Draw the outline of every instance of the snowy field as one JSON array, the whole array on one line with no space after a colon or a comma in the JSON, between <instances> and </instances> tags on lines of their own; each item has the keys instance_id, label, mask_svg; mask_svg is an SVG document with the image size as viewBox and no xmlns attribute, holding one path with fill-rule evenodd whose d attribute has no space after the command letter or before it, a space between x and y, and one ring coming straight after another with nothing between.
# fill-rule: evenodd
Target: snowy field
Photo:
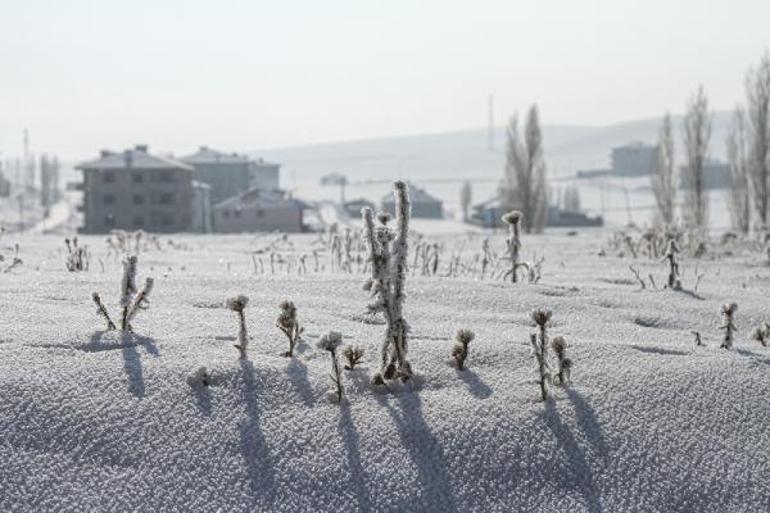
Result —
<instances>
[{"instance_id":1,"label":"snowy field","mask_svg":"<svg viewBox=\"0 0 770 513\"><path fill-rule=\"evenodd\" d=\"M23 265L0 275L0 512L356 512L766 512L770 509L770 350L749 339L754 327L770 320L770 270L759 253L716 247L696 264L703 277L696 293L640 289L628 268L631 259L597 255L610 233L584 230L572 238L562 233L523 238L524 257L546 256L540 284L511 284L467 274L455 278L409 275L405 316L413 328L409 354L417 379L379 391L369 386L385 326L365 315L364 275L329 271L328 251L320 250L322 271L308 255L306 275L297 275L296 256L311 253L316 236L294 236L273 251L296 264L289 274L279 263L271 274L268 253L260 253L256 273L251 253L265 249L275 236L173 236L174 243L139 253L139 278L155 277L151 308L138 314L132 336L107 331L90 298L98 290L113 317L117 317L122 267L101 236L82 238L94 254L89 272L66 272L62 236L4 236L1 253L18 241ZM542 307L554 310L550 334L565 336L574 365L572 386L553 389L554 401L540 402L529 338L531 310ZM330 330L341 331L344 341L367 349L362 368L344 372L345 403L330 401L330 357L316 348L318 337ZM295 358L283 358L287 340L275 326L279 300L293 299L306 333ZM248 361L237 359L235 314L224 307L225 299L238 293L250 296L245 318L252 341ZM720 306L729 301L738 302L736 344L732 351L720 350ZM450 356L454 334L461 327L475 331L466 371L456 371ZM482 234L440 235L441 243L470 257L481 248ZM663 284L667 266L640 257L633 265ZM205 365L215 381L210 387L188 383L188 377ZM681 262L684 288L694 287L696 260ZM695 347L690 330L701 331L706 347ZM495 235L491 246L502 252L504 236Z\"/></svg>"}]
</instances>

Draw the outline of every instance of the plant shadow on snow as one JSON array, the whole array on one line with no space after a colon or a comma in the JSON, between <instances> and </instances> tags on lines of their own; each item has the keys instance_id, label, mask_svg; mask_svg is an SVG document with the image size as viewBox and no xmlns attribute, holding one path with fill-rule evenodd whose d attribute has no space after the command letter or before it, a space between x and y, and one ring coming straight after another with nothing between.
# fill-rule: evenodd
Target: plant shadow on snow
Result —
<instances>
[{"instance_id":1,"label":"plant shadow on snow","mask_svg":"<svg viewBox=\"0 0 770 513\"><path fill-rule=\"evenodd\" d=\"M748 350L742 349L736 349L737 353L745 357L751 358L755 363L761 363L766 365L770 365L770 358L767 358L762 355Z\"/></svg>"},{"instance_id":2,"label":"plant shadow on snow","mask_svg":"<svg viewBox=\"0 0 770 513\"><path fill-rule=\"evenodd\" d=\"M463 371L456 370L458 376L465 384L474 396L480 399L485 399L489 397L493 394L493 390L485 383L481 379L474 371L466 367Z\"/></svg>"},{"instance_id":3,"label":"plant shadow on snow","mask_svg":"<svg viewBox=\"0 0 770 513\"><path fill-rule=\"evenodd\" d=\"M419 498L410 498L409 500L420 500L419 504L410 502L405 509L414 511L435 510L446 512L454 512L458 511L452 491L445 455L442 447L425 420L419 393L405 391L394 398L398 405L392 405L390 397L374 395L378 402L387 409L396 426L400 436L402 445L415 465L422 488Z\"/></svg>"},{"instance_id":4,"label":"plant shadow on snow","mask_svg":"<svg viewBox=\"0 0 770 513\"><path fill-rule=\"evenodd\" d=\"M212 412L212 407L210 386L206 386L201 383L192 387L196 403L198 407L205 416L210 416Z\"/></svg>"},{"instance_id":5,"label":"plant shadow on snow","mask_svg":"<svg viewBox=\"0 0 770 513\"><path fill-rule=\"evenodd\" d=\"M310 406L314 404L315 399L313 390L308 379L308 373L306 365L296 358L289 358L289 363L286 369L290 380L293 386L306 406Z\"/></svg>"},{"instance_id":6,"label":"plant shadow on snow","mask_svg":"<svg viewBox=\"0 0 770 513\"><path fill-rule=\"evenodd\" d=\"M105 334L114 332L97 331L93 333L88 343L78 348L87 352L96 352L110 350L121 349L124 362L124 369L127 375L129 392L141 400L145 395L145 387L141 359L136 347L141 345L150 354L157 357L159 354L154 339L128 332L119 332L117 340L113 338L109 341L103 341Z\"/></svg>"},{"instance_id":7,"label":"plant shadow on snow","mask_svg":"<svg viewBox=\"0 0 770 513\"><path fill-rule=\"evenodd\" d=\"M578 424L583 431L589 441L593 444L599 455L603 458L608 455L608 450L601 427L600 423L593 408L585 400L579 392L572 388L567 388L566 393L568 398L572 403L575 411Z\"/></svg>"},{"instance_id":8,"label":"plant shadow on snow","mask_svg":"<svg viewBox=\"0 0 770 513\"><path fill-rule=\"evenodd\" d=\"M603 509L598 491L594 482L593 473L587 459L586 454L568 425L563 421L554 401L550 400L545 403L543 412L539 415L545 425L552 433L558 448L562 451L569 469L565 472L559 472L548 475L549 478L558 480L559 488L566 490L573 489L582 495L586 503L587 510L592 513L601 513Z\"/></svg>"},{"instance_id":9,"label":"plant shadow on snow","mask_svg":"<svg viewBox=\"0 0 770 513\"><path fill-rule=\"evenodd\" d=\"M257 398L264 392L255 378L255 371L252 361L243 358L240 363L243 386L243 401L246 406L247 418L240 427L240 446L242 455L244 459L250 481L251 491L258 497L273 497L275 489L275 471L267 442L261 426L260 412Z\"/></svg>"},{"instance_id":10,"label":"plant shadow on snow","mask_svg":"<svg viewBox=\"0 0 770 513\"><path fill-rule=\"evenodd\" d=\"M680 356L688 356L690 353L682 351L661 348L640 346L638 345L631 345L630 347L635 350L645 353L650 353L663 355Z\"/></svg>"},{"instance_id":11,"label":"plant shadow on snow","mask_svg":"<svg viewBox=\"0 0 770 513\"><path fill-rule=\"evenodd\" d=\"M351 475L349 488L352 489L357 505L357 511L367 512L372 511L372 505L367 486L367 475L362 463L359 447L360 443L360 437L353 421L350 409L350 403L343 401L340 405L340 413L338 425L338 430L343 440L347 455L348 469Z\"/></svg>"}]
</instances>

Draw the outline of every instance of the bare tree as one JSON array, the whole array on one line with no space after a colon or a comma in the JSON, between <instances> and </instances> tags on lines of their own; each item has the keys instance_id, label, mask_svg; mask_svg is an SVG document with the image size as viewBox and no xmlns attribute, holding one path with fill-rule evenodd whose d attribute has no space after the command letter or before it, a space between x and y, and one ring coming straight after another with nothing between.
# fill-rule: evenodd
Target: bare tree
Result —
<instances>
[{"instance_id":1,"label":"bare tree","mask_svg":"<svg viewBox=\"0 0 770 513\"><path fill-rule=\"evenodd\" d=\"M463 214L463 221L467 222L469 218L469 212L472 201L472 187L470 181L465 181L462 186L460 193L460 198L461 206Z\"/></svg>"},{"instance_id":2,"label":"bare tree","mask_svg":"<svg viewBox=\"0 0 770 513\"><path fill-rule=\"evenodd\" d=\"M746 90L747 94L749 127L748 133L749 143L749 157L750 177L753 193L754 204L758 215L758 221L763 227L768 225L770 181L770 53L765 52L757 69L750 69L746 78Z\"/></svg>"},{"instance_id":3,"label":"bare tree","mask_svg":"<svg viewBox=\"0 0 770 513\"><path fill-rule=\"evenodd\" d=\"M666 225L672 225L674 221L675 211L676 185L674 161L674 143L672 129L671 116L667 113L663 118L659 133L656 159L651 178L651 183L661 221Z\"/></svg>"},{"instance_id":4,"label":"bare tree","mask_svg":"<svg viewBox=\"0 0 770 513\"><path fill-rule=\"evenodd\" d=\"M726 141L729 168L727 198L728 207L730 211L733 227L741 233L748 234L750 227L751 205L749 185L750 175L746 134L746 123L743 111L737 107L734 113L731 129Z\"/></svg>"},{"instance_id":5,"label":"bare tree","mask_svg":"<svg viewBox=\"0 0 770 513\"><path fill-rule=\"evenodd\" d=\"M711 115L708 108L708 99L702 86L700 86L696 94L687 102L686 111L683 122L683 133L686 152L687 162L683 169L683 173L685 192L685 217L690 229L703 231L707 228L708 218L708 193L705 186L705 175L704 170L708 155L708 147L711 134Z\"/></svg>"},{"instance_id":6,"label":"bare tree","mask_svg":"<svg viewBox=\"0 0 770 513\"><path fill-rule=\"evenodd\" d=\"M547 210L546 181L546 167L543 159L542 136L537 105L533 105L529 111L524 133L524 141L520 136L518 128L518 120L516 116L512 118L506 134L507 140L507 151L504 184L502 190L503 207L507 210L521 210L525 221L523 230L527 233L541 233L545 227Z\"/></svg>"}]
</instances>

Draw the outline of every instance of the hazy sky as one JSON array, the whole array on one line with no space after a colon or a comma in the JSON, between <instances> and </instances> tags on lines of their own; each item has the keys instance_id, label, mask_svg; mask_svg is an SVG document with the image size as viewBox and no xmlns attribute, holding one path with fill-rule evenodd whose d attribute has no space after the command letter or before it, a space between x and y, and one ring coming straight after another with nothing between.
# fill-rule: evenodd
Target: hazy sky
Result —
<instances>
[{"instance_id":1,"label":"hazy sky","mask_svg":"<svg viewBox=\"0 0 770 513\"><path fill-rule=\"evenodd\" d=\"M715 108L728 110L743 99L743 74L770 45L770 0L521 1L369 0L192 1L188 0L0 0L0 152L6 155L20 153L22 128L29 127L34 149L54 151L70 158L89 157L102 147L121 148L143 141L160 150L186 153L203 143L229 150L247 150L325 141L475 128L486 125L488 93L495 94L497 121L537 100L545 123L598 124L659 115L668 108L678 112L689 93L703 82Z\"/></svg>"}]
</instances>

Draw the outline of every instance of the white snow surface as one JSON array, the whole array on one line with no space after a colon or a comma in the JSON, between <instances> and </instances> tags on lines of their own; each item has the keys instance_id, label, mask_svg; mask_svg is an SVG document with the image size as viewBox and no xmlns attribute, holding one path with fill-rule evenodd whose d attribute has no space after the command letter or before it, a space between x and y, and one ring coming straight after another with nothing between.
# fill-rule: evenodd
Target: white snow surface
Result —
<instances>
[{"instance_id":1,"label":"white snow surface","mask_svg":"<svg viewBox=\"0 0 770 513\"><path fill-rule=\"evenodd\" d=\"M118 320L121 267L100 237L80 237L94 253L89 272L69 273L64 268L63 238L43 235L3 239L4 246L19 241L24 265L0 276L0 512L346 512L360 511L509 512L767 512L770 508L770 350L748 339L754 326L770 319L770 269L751 251L698 261L699 272L707 272L696 294L639 289L628 269L629 259L596 256L608 233L583 230L576 238L560 234L523 238L523 254L546 255L541 284L513 284L467 277L453 278L408 276L405 315L412 328L409 355L417 379L379 392L367 383L376 369L384 325L366 318L362 274L315 272L308 256L308 275L270 274L267 255L261 254L267 273L254 273L250 254L272 236L174 236L187 250L168 247L139 254L138 279L156 278L150 309L136 315L133 335L106 332L90 298L98 290L113 319ZM541 403L529 341L531 310L542 307L554 310L550 334L565 336L574 364L571 387L553 389L554 401ZM315 349L317 338L332 329L343 333L343 344L359 344L367 350L362 368L343 372L346 400L339 405L329 399L331 365L328 353ZM275 324L281 299L294 300L305 334L294 358L282 357L288 343ZM226 298L239 294L250 296L246 319L251 340L249 360L237 360L235 314L224 307ZM736 343L733 351L719 350L720 304L738 302ZM454 334L460 327L475 331L465 372L455 370L450 357ZM441 235L445 245L464 244L470 253L481 247L479 234ZM634 265L663 284L666 265L640 258ZM289 236L297 252L309 252L315 236ZM685 288L693 285L695 260L682 261ZM205 366L214 383L208 388L189 378ZM689 330L700 330L707 346L694 348ZM498 252L505 245L502 233L492 240Z\"/></svg>"}]
</instances>

